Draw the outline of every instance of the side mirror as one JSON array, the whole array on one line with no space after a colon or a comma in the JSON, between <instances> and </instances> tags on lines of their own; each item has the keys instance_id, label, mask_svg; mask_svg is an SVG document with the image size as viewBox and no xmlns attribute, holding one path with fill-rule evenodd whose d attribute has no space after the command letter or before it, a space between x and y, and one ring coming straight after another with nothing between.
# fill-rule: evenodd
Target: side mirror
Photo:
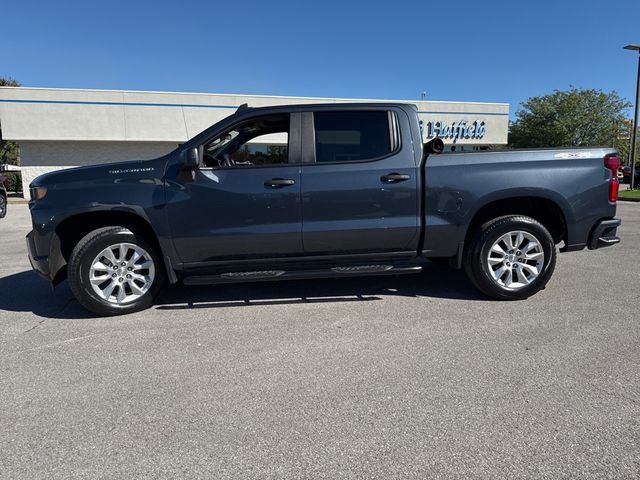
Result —
<instances>
[{"instance_id":1,"label":"side mirror","mask_svg":"<svg viewBox=\"0 0 640 480\"><path fill-rule=\"evenodd\" d=\"M183 165L189 169L194 169L198 167L200 163L198 148L190 148L183 151L182 154Z\"/></svg>"},{"instance_id":2,"label":"side mirror","mask_svg":"<svg viewBox=\"0 0 640 480\"><path fill-rule=\"evenodd\" d=\"M437 154L443 152L445 147L442 139L437 137L424 144L424 148L427 153Z\"/></svg>"}]
</instances>

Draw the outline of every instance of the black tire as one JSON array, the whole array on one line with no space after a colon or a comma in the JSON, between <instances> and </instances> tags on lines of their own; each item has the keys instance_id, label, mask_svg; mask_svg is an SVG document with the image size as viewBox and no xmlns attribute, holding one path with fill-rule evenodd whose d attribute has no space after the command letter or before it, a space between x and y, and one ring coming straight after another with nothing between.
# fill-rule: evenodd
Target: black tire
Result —
<instances>
[{"instance_id":1,"label":"black tire","mask_svg":"<svg viewBox=\"0 0 640 480\"><path fill-rule=\"evenodd\" d=\"M123 227L117 226L111 226L94 230L81 239L71 253L67 268L68 281L72 292L81 305L92 312L102 316L120 315L143 310L150 307L153 303L154 298L160 290L164 282L164 267L155 248L144 238ZM119 305L108 301L100 297L94 290L90 282L90 270L92 262L100 252L109 247L120 243L126 243L141 247L152 257L155 272L155 276L151 285L143 295L129 303Z\"/></svg>"},{"instance_id":2,"label":"black tire","mask_svg":"<svg viewBox=\"0 0 640 480\"><path fill-rule=\"evenodd\" d=\"M529 217L516 215L501 217L491 220L480 227L465 251L464 260L465 271L470 280L481 292L490 297L502 300L520 300L528 298L544 288L551 277L555 268L556 260L556 249L554 241L548 230L539 222ZM526 232L535 238L539 243L544 254L544 260L537 276L526 285L512 288L508 288L495 279L488 261L490 251L495 242L508 233L518 231ZM521 268L520 264L512 269ZM496 270L503 265L496 265ZM520 284L525 284L523 280Z\"/></svg>"},{"instance_id":3,"label":"black tire","mask_svg":"<svg viewBox=\"0 0 640 480\"><path fill-rule=\"evenodd\" d=\"M7 210L7 200L5 195L1 193L0 194L0 218L4 218L6 216Z\"/></svg>"}]
</instances>

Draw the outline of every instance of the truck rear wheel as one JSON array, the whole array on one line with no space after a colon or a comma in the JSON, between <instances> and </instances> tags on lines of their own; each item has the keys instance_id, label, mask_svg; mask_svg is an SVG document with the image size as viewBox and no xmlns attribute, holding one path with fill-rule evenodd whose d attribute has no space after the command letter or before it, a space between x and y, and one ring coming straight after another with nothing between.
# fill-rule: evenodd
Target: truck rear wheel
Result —
<instances>
[{"instance_id":1,"label":"truck rear wheel","mask_svg":"<svg viewBox=\"0 0 640 480\"><path fill-rule=\"evenodd\" d=\"M511 300L526 299L544 288L551 277L555 268L556 258L556 248L552 236L544 226L532 218L524 216L506 216L491 220L480 227L465 253L465 271L474 285L485 294L496 299Z\"/></svg>"},{"instance_id":2,"label":"truck rear wheel","mask_svg":"<svg viewBox=\"0 0 640 480\"><path fill-rule=\"evenodd\" d=\"M81 239L72 252L68 264L68 278L71 289L78 302L90 311L102 316L118 315L139 311L150 307L164 280L164 272L157 252L145 239L122 227L112 226L94 230Z\"/></svg>"}]
</instances>

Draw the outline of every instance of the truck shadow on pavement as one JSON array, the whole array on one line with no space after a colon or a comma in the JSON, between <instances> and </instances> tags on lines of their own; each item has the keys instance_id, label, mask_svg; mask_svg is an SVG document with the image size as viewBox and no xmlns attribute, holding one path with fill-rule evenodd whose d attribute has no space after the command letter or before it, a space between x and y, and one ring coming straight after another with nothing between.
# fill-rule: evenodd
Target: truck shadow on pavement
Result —
<instances>
[{"instance_id":1,"label":"truck shadow on pavement","mask_svg":"<svg viewBox=\"0 0 640 480\"><path fill-rule=\"evenodd\" d=\"M381 300L383 296L427 297L466 300L488 300L473 287L463 273L444 267L429 265L421 275L388 276L235 284L211 286L186 286L179 284L165 287L158 297L153 308L160 310L202 309L309 303L331 303ZM19 312L31 312L38 316L47 318L72 319L93 318L92 314L79 305L65 281L53 291L48 283L29 270L0 278L0 310Z\"/></svg>"},{"instance_id":2,"label":"truck shadow on pavement","mask_svg":"<svg viewBox=\"0 0 640 480\"><path fill-rule=\"evenodd\" d=\"M186 309L276 305L308 303L332 303L382 300L383 296L429 297L467 300L486 300L486 298L476 291L463 274L447 268L435 266L428 266L422 274L413 275L362 277L330 279L234 284L211 286L185 286L180 284L164 290L156 302L156 310L182 310Z\"/></svg>"}]
</instances>

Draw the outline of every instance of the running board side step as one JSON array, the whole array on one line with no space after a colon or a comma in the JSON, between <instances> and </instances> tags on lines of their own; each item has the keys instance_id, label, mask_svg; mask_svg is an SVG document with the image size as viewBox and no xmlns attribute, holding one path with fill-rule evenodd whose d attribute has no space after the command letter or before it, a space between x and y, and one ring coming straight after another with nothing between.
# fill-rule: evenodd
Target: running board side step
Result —
<instances>
[{"instance_id":1,"label":"running board side step","mask_svg":"<svg viewBox=\"0 0 640 480\"><path fill-rule=\"evenodd\" d=\"M276 270L270 270L235 272L228 272L215 275L198 275L186 276L182 282L187 285L202 285L280 280L293 280L348 277L383 275L413 274L422 272L422 266L401 266L395 267L391 265L367 265L363 266L336 267L318 270L294 270L290 271Z\"/></svg>"}]
</instances>

